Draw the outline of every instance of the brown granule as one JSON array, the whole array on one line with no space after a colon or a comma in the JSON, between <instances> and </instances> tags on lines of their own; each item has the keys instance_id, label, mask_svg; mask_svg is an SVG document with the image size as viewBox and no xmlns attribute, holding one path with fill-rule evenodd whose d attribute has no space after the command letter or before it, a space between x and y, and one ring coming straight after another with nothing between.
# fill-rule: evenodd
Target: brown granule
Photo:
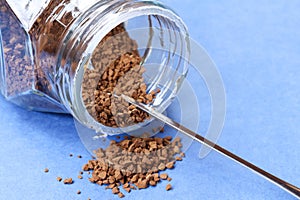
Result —
<instances>
[{"instance_id":1,"label":"brown granule","mask_svg":"<svg viewBox=\"0 0 300 200\"><path fill-rule=\"evenodd\" d=\"M166 189L166 191L168 191L172 189L172 185L171 184L167 184Z\"/></svg>"},{"instance_id":2,"label":"brown granule","mask_svg":"<svg viewBox=\"0 0 300 200\"><path fill-rule=\"evenodd\" d=\"M113 187L112 190L113 195L114 194L118 194L119 192L119 188L117 187Z\"/></svg>"},{"instance_id":3,"label":"brown granule","mask_svg":"<svg viewBox=\"0 0 300 200\"><path fill-rule=\"evenodd\" d=\"M162 171L163 170L165 170L166 166L164 163L160 163L158 167L158 169Z\"/></svg>"},{"instance_id":4,"label":"brown granule","mask_svg":"<svg viewBox=\"0 0 300 200\"><path fill-rule=\"evenodd\" d=\"M65 178L63 182L65 183L63 184L73 184L73 179L71 178L67 178L66 179Z\"/></svg>"},{"instance_id":5,"label":"brown granule","mask_svg":"<svg viewBox=\"0 0 300 200\"><path fill-rule=\"evenodd\" d=\"M162 173L164 174L160 174L160 178L164 180L166 180L168 178L168 174L166 173Z\"/></svg>"},{"instance_id":6,"label":"brown granule","mask_svg":"<svg viewBox=\"0 0 300 200\"><path fill-rule=\"evenodd\" d=\"M124 188L124 190L128 193L130 193L131 189L132 188Z\"/></svg>"},{"instance_id":7,"label":"brown granule","mask_svg":"<svg viewBox=\"0 0 300 200\"><path fill-rule=\"evenodd\" d=\"M161 127L160 130L161 133L165 132L164 131L164 127ZM160 90L157 91L160 92Z\"/></svg>"},{"instance_id":8,"label":"brown granule","mask_svg":"<svg viewBox=\"0 0 300 200\"><path fill-rule=\"evenodd\" d=\"M46 167L44 170L45 173L48 173L49 171L48 167L47 169Z\"/></svg>"},{"instance_id":9,"label":"brown granule","mask_svg":"<svg viewBox=\"0 0 300 200\"><path fill-rule=\"evenodd\" d=\"M78 175L78 179L82 179L84 178L80 175Z\"/></svg>"},{"instance_id":10,"label":"brown granule","mask_svg":"<svg viewBox=\"0 0 300 200\"><path fill-rule=\"evenodd\" d=\"M79 190L78 189L77 194L81 194L81 191Z\"/></svg>"},{"instance_id":11,"label":"brown granule","mask_svg":"<svg viewBox=\"0 0 300 200\"><path fill-rule=\"evenodd\" d=\"M170 162L166 164L166 168L171 169L174 167L174 162Z\"/></svg>"},{"instance_id":12,"label":"brown granule","mask_svg":"<svg viewBox=\"0 0 300 200\"><path fill-rule=\"evenodd\" d=\"M57 177L56 180L60 182L62 181L62 178L61 177Z\"/></svg>"},{"instance_id":13,"label":"brown granule","mask_svg":"<svg viewBox=\"0 0 300 200\"><path fill-rule=\"evenodd\" d=\"M151 186L156 186L156 181L152 180L150 180L149 183Z\"/></svg>"},{"instance_id":14,"label":"brown granule","mask_svg":"<svg viewBox=\"0 0 300 200\"><path fill-rule=\"evenodd\" d=\"M175 161L182 161L182 157L177 156L175 159L177 160Z\"/></svg>"},{"instance_id":15,"label":"brown granule","mask_svg":"<svg viewBox=\"0 0 300 200\"><path fill-rule=\"evenodd\" d=\"M123 198L125 195L123 193L119 192L118 195L119 198Z\"/></svg>"}]
</instances>

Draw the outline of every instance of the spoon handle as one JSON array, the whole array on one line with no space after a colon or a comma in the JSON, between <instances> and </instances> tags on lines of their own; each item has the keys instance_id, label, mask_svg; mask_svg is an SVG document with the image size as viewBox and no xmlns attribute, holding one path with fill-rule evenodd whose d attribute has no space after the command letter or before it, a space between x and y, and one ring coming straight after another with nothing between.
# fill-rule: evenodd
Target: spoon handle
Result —
<instances>
[{"instance_id":1,"label":"spoon handle","mask_svg":"<svg viewBox=\"0 0 300 200\"><path fill-rule=\"evenodd\" d=\"M138 102L131 98L122 94L122 98L128 102L132 104L146 112L155 118L165 123L171 127L181 132L199 142L213 149L223 155L238 163L260 175L276 185L280 187L294 196L299 199L300 197L300 188L297 187L279 178L260 168L253 164L238 156L218 145L205 138L173 120L162 114L158 112L146 105Z\"/></svg>"}]
</instances>

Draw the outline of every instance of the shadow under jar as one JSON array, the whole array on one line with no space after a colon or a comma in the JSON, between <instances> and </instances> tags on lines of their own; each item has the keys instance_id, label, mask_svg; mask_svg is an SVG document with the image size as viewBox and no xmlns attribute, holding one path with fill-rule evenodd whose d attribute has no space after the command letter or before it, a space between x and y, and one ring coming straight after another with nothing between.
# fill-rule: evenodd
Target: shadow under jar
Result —
<instances>
[{"instance_id":1,"label":"shadow under jar","mask_svg":"<svg viewBox=\"0 0 300 200\"><path fill-rule=\"evenodd\" d=\"M181 18L169 8L156 1L139 1L135 0L119 1L97 1L93 0L88 2L72 0L50 0L40 1L0 0L0 86L1 92L7 100L31 110L62 113L69 113L82 124L99 132L104 132L108 134L117 134L139 128L134 124L117 123L111 124L102 123L95 111L104 108L95 106L100 99L96 100L101 92L108 99L106 103L112 115L120 115L119 109L113 106L121 104L116 96L122 93L131 96L135 92L128 94L122 88L139 84L139 90L142 83L147 95L152 91L159 91L153 100L147 102L161 113L165 110L175 97L188 70L189 51L189 39L187 29ZM102 87L118 72L118 77L109 92ZM111 72L109 66L127 66L128 62L130 66L126 71L115 71ZM140 125L147 124L151 119L141 120Z\"/></svg>"}]
</instances>

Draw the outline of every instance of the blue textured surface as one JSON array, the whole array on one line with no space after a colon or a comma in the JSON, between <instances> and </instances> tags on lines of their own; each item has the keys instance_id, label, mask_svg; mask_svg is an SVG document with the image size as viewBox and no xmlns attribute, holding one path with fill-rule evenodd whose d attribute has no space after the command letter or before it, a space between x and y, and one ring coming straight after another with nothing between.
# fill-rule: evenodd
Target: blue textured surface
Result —
<instances>
[{"instance_id":1,"label":"blue textured surface","mask_svg":"<svg viewBox=\"0 0 300 200\"><path fill-rule=\"evenodd\" d=\"M223 78L226 89L227 99L227 115L223 132L218 143L226 148L282 178L300 187L300 78L300 1L296 0L285 1L281 0L244 1L226 0L217 1L213 0L205 1L189 0L185 1L163 0L182 16L190 30L191 36L206 49L218 67ZM76 178L81 166L91 157L78 138L72 117L65 115L47 114L27 111L10 104L0 96L0 199L88 199L119 199L103 188L89 183L87 179L80 180ZM214 152L202 160L198 159L199 144L194 143L188 151L186 159L177 165L175 169L169 171L174 189L168 192L164 190L166 182L161 183L156 187L145 190L135 191L127 195L125 199L295 199L294 197L255 174ZM56 176L69 177L74 177L76 182L72 185L64 185L56 181ZM68 157L69 153L83 155L82 159ZM47 175L43 171L45 166L51 170ZM82 191L81 195L75 194L78 189Z\"/></svg>"}]
</instances>

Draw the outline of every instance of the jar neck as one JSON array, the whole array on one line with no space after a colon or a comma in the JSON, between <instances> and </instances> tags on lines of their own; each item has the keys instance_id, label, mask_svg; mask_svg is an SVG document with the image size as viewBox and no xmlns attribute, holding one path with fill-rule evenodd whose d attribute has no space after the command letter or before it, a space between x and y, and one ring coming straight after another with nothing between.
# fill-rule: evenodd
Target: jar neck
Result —
<instances>
[{"instance_id":1,"label":"jar neck","mask_svg":"<svg viewBox=\"0 0 300 200\"><path fill-rule=\"evenodd\" d=\"M63 41L61 49L59 53L57 65L59 69L57 73L57 86L60 98L62 102L70 113L82 124L99 132L104 132L110 134L116 134L136 129L135 125L125 128L113 128L105 126L94 119L88 112L82 98L82 83L85 71L89 66L92 54L99 42L113 29L122 23L129 24L129 21L143 16L148 19L145 24L141 23L134 23L134 29L138 30L136 35L143 36L139 41L146 42L146 49L144 52L144 62L149 56L151 49L155 44L153 42L153 33L154 33L150 16L154 17L159 25L165 23L165 29L168 29L168 33L173 32L181 36L175 43L179 42L181 46L179 49L173 46L168 46L169 55L175 51L171 48L176 48L177 53L186 58L189 54L188 34L185 26L181 19L171 10L163 5L153 1L146 1L128 0L126 1L100 1L92 6L80 15L73 23L70 27ZM165 97L160 102L159 110L163 111L168 105L178 90L178 79L186 76L187 70L187 66L183 63L179 78L172 80L168 80L166 88L162 93ZM153 87L166 77L170 78L167 73L172 72L165 72L165 76L163 79L160 72L155 75L150 75L150 80L156 84L151 83ZM147 35L140 34L138 33L141 28L147 30ZM176 67L175 71L179 70ZM167 71L164 69L161 71Z\"/></svg>"}]
</instances>

